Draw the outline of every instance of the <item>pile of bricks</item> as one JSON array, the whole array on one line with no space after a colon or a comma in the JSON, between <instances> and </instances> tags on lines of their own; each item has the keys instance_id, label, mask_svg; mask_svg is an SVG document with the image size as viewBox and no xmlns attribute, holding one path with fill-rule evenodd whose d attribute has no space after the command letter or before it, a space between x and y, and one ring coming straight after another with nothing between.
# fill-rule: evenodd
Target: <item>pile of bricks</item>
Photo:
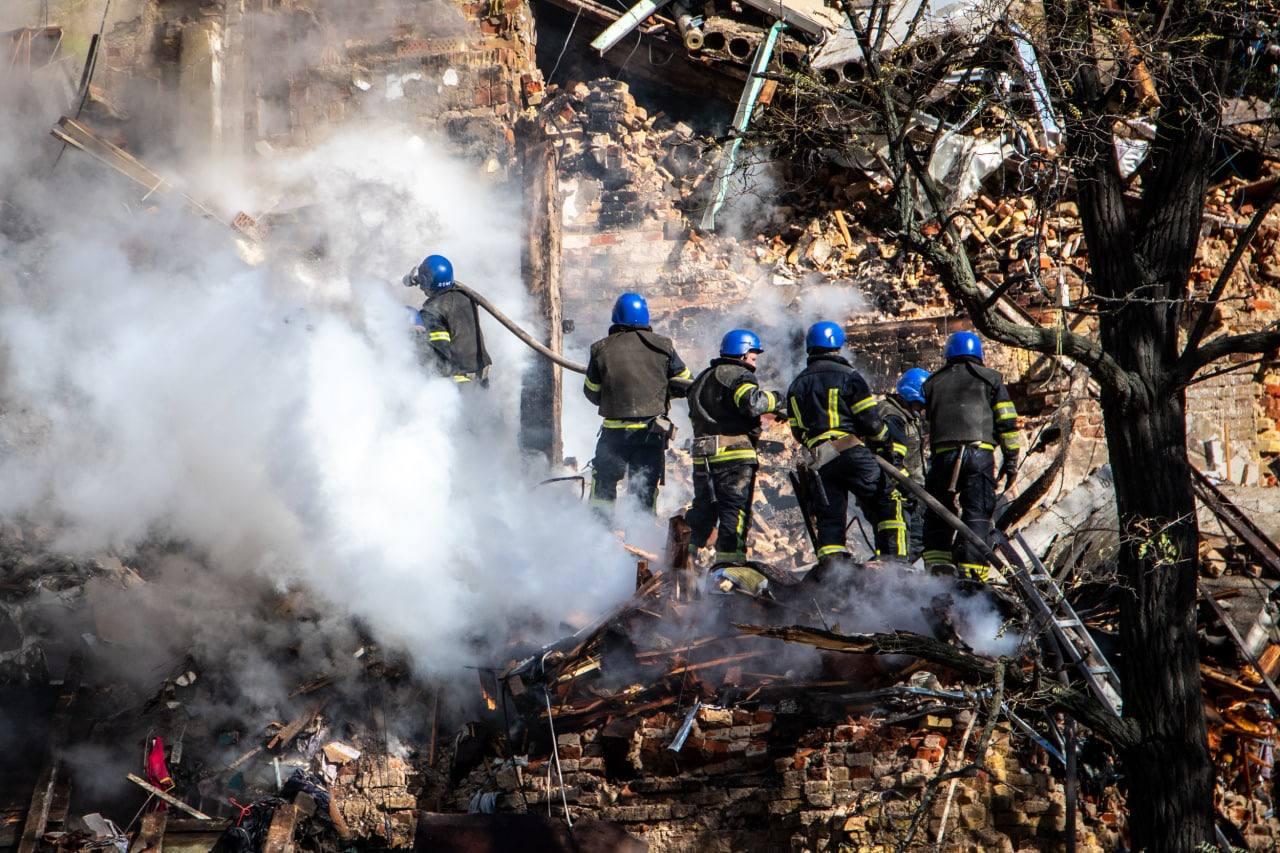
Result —
<instances>
[{"instance_id":1,"label":"pile of bricks","mask_svg":"<svg viewBox=\"0 0 1280 853\"><path fill-rule=\"evenodd\" d=\"M940 785L926 814L919 814L923 796L941 769L963 766L955 748L969 715L919 717L917 730L884 724L870 718L851 718L837 725L812 725L795 701L751 709L701 708L680 752L668 750L684 715L663 713L558 737L565 796L572 814L616 821L657 848L668 851L867 850L894 849L916 825L914 843L929 845L941 829L948 785ZM1065 794L1061 783L1042 766L1041 757L1001 726L994 734L982 769L961 778L956 787L945 834L947 850L1052 850L1064 843ZM500 811L558 809L562 792L549 759L533 760L519 770L501 759L473 771L451 795L453 807L464 808L476 790L498 790ZM1087 795L1079 816L1078 850L1114 850L1120 841L1122 801L1112 788Z\"/></svg>"},{"instance_id":2,"label":"pile of bricks","mask_svg":"<svg viewBox=\"0 0 1280 853\"><path fill-rule=\"evenodd\" d=\"M342 765L331 791L345 822L356 837L374 840L389 848L412 847L417 813L416 774L409 763L393 755L367 753L357 760Z\"/></svg>"}]
</instances>

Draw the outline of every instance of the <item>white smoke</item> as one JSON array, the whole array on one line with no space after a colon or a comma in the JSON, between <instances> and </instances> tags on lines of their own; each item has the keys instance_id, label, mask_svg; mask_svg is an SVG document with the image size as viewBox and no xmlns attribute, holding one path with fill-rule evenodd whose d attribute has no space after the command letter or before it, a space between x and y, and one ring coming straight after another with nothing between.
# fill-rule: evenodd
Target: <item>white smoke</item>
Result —
<instances>
[{"instance_id":1,"label":"white smoke","mask_svg":"<svg viewBox=\"0 0 1280 853\"><path fill-rule=\"evenodd\" d=\"M450 255L460 278L479 288L518 318L524 305L511 197L408 131L389 126L351 128L305 154L266 161L248 183L191 190L233 209L305 210L308 232L321 236L319 257L304 264L276 246L268 263L254 268L240 260L227 227L199 219L168 199L158 211L136 204L141 193L73 151L50 177L53 150L36 143L39 117L0 136L0 179L12 190L0 242L0 324L4 353L0 514L57 528L56 547L80 554L130 551L157 537L184 542L230 583L247 570L282 589L299 583L338 612L357 619L385 644L405 649L419 673L448 676L469 665L492 662L493 647L523 624L545 641L563 633L562 621L601 611L625 596L634 580L633 561L585 508L565 494L534 490L539 472L515 448L520 374L526 357L516 342L489 325L495 384L488 392L467 393L419 368L403 304L420 304L422 293L400 287L402 273L432 250ZM153 638L175 649L218 642L212 626L178 624L179 635ZM173 604L198 621L202 610L175 580Z\"/></svg>"}]
</instances>

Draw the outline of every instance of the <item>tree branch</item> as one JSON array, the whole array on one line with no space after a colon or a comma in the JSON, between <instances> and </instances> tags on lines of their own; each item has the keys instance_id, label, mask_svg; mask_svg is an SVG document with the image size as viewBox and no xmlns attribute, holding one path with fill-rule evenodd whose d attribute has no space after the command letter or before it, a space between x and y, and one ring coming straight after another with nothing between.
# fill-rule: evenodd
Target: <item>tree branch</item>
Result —
<instances>
[{"instance_id":1,"label":"tree branch","mask_svg":"<svg viewBox=\"0 0 1280 853\"><path fill-rule=\"evenodd\" d=\"M1175 376L1175 387L1182 387L1190 383L1196 372L1201 368L1228 355L1237 353L1264 354L1280 348L1280 330L1265 330L1256 332L1214 338L1197 349L1190 358L1184 358Z\"/></svg>"},{"instance_id":2,"label":"tree branch","mask_svg":"<svg viewBox=\"0 0 1280 853\"><path fill-rule=\"evenodd\" d=\"M1105 384L1123 400L1130 397L1130 381L1127 373L1103 348L1100 342L1060 327L1051 328L1015 322L1001 315L979 285L958 233L943 212L943 201L933 180L908 145L903 145L902 154L939 222L944 222L942 239L930 238L912 223L906 223L902 236L913 250L928 258L942 274L943 282L948 291L961 302L980 331L999 342L1052 356L1062 355L1084 364L1101 384Z\"/></svg>"},{"instance_id":3,"label":"tree branch","mask_svg":"<svg viewBox=\"0 0 1280 853\"><path fill-rule=\"evenodd\" d=\"M1258 232L1266 216L1280 199L1280 181L1276 185L1256 211L1244 232L1238 237L1233 250L1211 290L1207 301L1198 316L1188 339L1182 355L1184 359L1196 350L1207 332L1214 308L1222 297L1229 280L1234 273L1245 252Z\"/></svg>"}]
</instances>

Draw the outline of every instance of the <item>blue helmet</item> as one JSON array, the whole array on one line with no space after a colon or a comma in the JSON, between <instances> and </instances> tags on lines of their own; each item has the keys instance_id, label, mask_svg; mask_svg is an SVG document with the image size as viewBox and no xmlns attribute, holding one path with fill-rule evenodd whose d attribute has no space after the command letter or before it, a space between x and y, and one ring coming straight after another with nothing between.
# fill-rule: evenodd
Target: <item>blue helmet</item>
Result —
<instances>
[{"instance_id":1,"label":"blue helmet","mask_svg":"<svg viewBox=\"0 0 1280 853\"><path fill-rule=\"evenodd\" d=\"M923 368L913 367L904 372L897 382L895 389L897 395L908 402L917 403L922 405L926 402L923 391L924 384L931 374Z\"/></svg>"},{"instance_id":2,"label":"blue helmet","mask_svg":"<svg viewBox=\"0 0 1280 853\"><path fill-rule=\"evenodd\" d=\"M430 255L424 259L418 268L416 282L419 286L435 290L444 290L454 285L454 273L452 263L442 255Z\"/></svg>"},{"instance_id":3,"label":"blue helmet","mask_svg":"<svg viewBox=\"0 0 1280 853\"><path fill-rule=\"evenodd\" d=\"M845 344L846 339L844 331L837 323L829 321L822 321L812 325L808 331L805 342L806 349L824 349L837 350L842 348Z\"/></svg>"},{"instance_id":4,"label":"blue helmet","mask_svg":"<svg viewBox=\"0 0 1280 853\"><path fill-rule=\"evenodd\" d=\"M425 330L425 323L420 311L409 306L405 306L406 311L409 312L410 318L410 324L415 327L420 328Z\"/></svg>"},{"instance_id":5,"label":"blue helmet","mask_svg":"<svg viewBox=\"0 0 1280 853\"><path fill-rule=\"evenodd\" d=\"M611 322L616 325L637 326L648 326L650 322L649 310L646 300L639 294L628 292L618 297L613 308Z\"/></svg>"},{"instance_id":6,"label":"blue helmet","mask_svg":"<svg viewBox=\"0 0 1280 853\"><path fill-rule=\"evenodd\" d=\"M725 334L720 345L720 355L728 357L740 357L752 352L764 352L759 338L753 331L742 329L734 329Z\"/></svg>"},{"instance_id":7,"label":"blue helmet","mask_svg":"<svg viewBox=\"0 0 1280 853\"><path fill-rule=\"evenodd\" d=\"M977 334L967 331L959 331L950 335L945 346L944 355L946 359L968 356L974 357L981 361L984 356L982 344Z\"/></svg>"}]
</instances>

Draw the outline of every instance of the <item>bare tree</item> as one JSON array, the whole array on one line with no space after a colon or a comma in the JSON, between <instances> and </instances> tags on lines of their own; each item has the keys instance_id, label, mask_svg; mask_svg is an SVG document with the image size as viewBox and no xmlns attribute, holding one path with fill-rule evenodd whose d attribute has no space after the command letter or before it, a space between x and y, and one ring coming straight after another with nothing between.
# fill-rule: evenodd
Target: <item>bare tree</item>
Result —
<instances>
[{"instance_id":1,"label":"bare tree","mask_svg":"<svg viewBox=\"0 0 1280 853\"><path fill-rule=\"evenodd\" d=\"M1207 365L1236 353L1265 353L1280 346L1280 331L1268 327L1248 334L1210 334L1214 309L1278 193L1262 202L1208 291L1192 289L1190 277L1201 235L1207 191L1225 145L1240 146L1221 117L1229 100L1246 96L1276 99L1275 36L1266 30L1280 20L1276 0L1258 3L1229 0L1043 0L1042 6L975 10L971 28L930 31L921 11L892 45L889 3L873 0L869 7L844 6L861 48L861 80L846 72L837 86L830 73L785 75L790 100L759 119L753 142L793 163L838 160L879 178L886 208L878 228L927 261L982 333L1001 343L1071 360L1086 367L1098 384L1121 524L1120 570L1125 736L1118 738L1129 786L1130 827L1135 850L1191 850L1213 838L1213 774L1200 689L1196 624L1198 530L1186 442L1185 389ZM1021 146L1020 167L1041 206L1074 196L1081 217L1089 263L1081 272L1088 296L1070 309L1081 322L1047 326L1027 322L999 303L1011 281L985 281L980 262L991 251L1026 255L1025 279L1038 276L1039 252L990 244L930 168L942 146L955 143L955 127L1003 128L1027 140L1020 114L1062 131L1051 151L1041 140ZM1116 144L1145 147L1145 161L1138 175L1126 175L1117 159ZM1010 109L1010 88L999 81L1002 68L1020 79L1024 109ZM1027 48L1033 47L1044 75L1042 86L1027 75Z\"/></svg>"}]
</instances>

